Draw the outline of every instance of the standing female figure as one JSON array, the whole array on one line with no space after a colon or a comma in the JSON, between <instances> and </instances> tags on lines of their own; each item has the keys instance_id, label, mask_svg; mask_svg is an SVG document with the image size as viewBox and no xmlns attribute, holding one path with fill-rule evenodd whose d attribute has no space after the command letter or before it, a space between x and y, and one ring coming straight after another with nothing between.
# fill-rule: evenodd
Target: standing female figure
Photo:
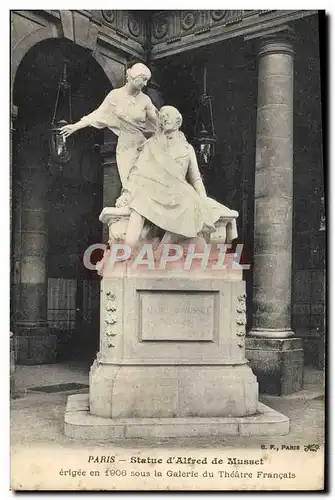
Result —
<instances>
[{"instance_id":1,"label":"standing female figure","mask_svg":"<svg viewBox=\"0 0 335 500\"><path fill-rule=\"evenodd\" d=\"M125 85L120 88L114 89L110 92L100 106L96 110L82 118L81 120L74 124L65 125L60 132L65 138L77 131L88 126L92 126L100 129L106 127L112 130L118 137L116 152L117 165L123 189L124 188L130 171L136 160L138 155L138 149L144 142L148 136L156 130L157 120L157 110L153 104L149 96L141 92L151 77L151 71L143 63L137 63L127 70L127 80Z\"/></svg>"}]
</instances>

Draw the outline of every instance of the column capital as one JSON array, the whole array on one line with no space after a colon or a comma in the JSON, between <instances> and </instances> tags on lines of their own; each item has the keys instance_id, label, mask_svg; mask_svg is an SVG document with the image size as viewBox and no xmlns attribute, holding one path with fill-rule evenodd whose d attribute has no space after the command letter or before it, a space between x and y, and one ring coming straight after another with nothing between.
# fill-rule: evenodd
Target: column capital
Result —
<instances>
[{"instance_id":1,"label":"column capital","mask_svg":"<svg viewBox=\"0 0 335 500\"><path fill-rule=\"evenodd\" d=\"M279 35L269 36L261 38L259 46L258 58L259 58L265 55L274 54L287 54L293 57L294 56L293 37L289 37L289 33L280 33Z\"/></svg>"},{"instance_id":2,"label":"column capital","mask_svg":"<svg viewBox=\"0 0 335 500\"><path fill-rule=\"evenodd\" d=\"M260 30L245 37L245 40L257 40L258 44L258 57L271 54L286 54L294 56L294 48L293 43L295 39L295 35L294 31L290 26L286 25L282 25L271 29L264 30Z\"/></svg>"}]
</instances>

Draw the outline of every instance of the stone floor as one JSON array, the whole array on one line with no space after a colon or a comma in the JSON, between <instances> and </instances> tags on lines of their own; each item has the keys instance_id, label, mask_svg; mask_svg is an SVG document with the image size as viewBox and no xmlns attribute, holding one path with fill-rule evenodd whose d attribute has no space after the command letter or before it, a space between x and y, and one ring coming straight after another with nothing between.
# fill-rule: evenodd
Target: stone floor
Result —
<instances>
[{"instance_id":1,"label":"stone floor","mask_svg":"<svg viewBox=\"0 0 335 500\"><path fill-rule=\"evenodd\" d=\"M34 366L17 366L15 376L15 389L16 397L11 400L11 444L13 448L44 443L53 446L69 448L73 446L86 447L87 443L75 442L63 435L63 421L65 408L68 395L75 393L88 393L88 372L89 366L84 363L63 364ZM282 413L290 418L290 432L287 436L259 437L246 438L233 436L228 436L218 443L217 439L197 438L194 442L190 439L163 439L145 443L146 447L164 446L171 447L178 446L212 448L227 446L236 446L244 448L252 448L261 443L266 445L278 442L291 445L322 444L324 439L324 405L323 372L306 368L305 373L304 391L282 397L261 395L260 399L263 403ZM61 392L36 392L33 388L47 386L52 386L57 384L66 384L57 388ZM137 443L142 447L141 440L133 440L125 442L118 442L118 446L125 447L134 447ZM66 390L69 383L76 383L79 387L74 389ZM107 444L100 443L102 447L108 448Z\"/></svg>"},{"instance_id":2,"label":"stone floor","mask_svg":"<svg viewBox=\"0 0 335 500\"><path fill-rule=\"evenodd\" d=\"M189 490L260 490L323 489L322 467L323 453L306 453L305 445L322 445L324 441L324 415L323 374L315 370L306 370L304 390L296 394L282 397L262 396L261 401L290 418L290 434L283 436L259 436L255 437L223 436L194 438L130 439L111 442L75 440L64 436L64 414L68 395L88 393L88 365L78 363L36 366L32 367L18 366L15 373L16 395L11 401L11 433L10 488L14 490L46 491L95 490ZM246 483L235 477L224 481L218 475L222 465L208 465L215 475L210 479L202 480L203 470L207 469L207 465L166 466L168 457L207 457L210 464L213 457L224 457L222 462L233 456L265 459L262 470L297 471L295 482L272 479L259 482L257 472ZM163 478L156 477L156 466L138 464L132 465L132 458L151 457L155 460L161 456ZM198 478L180 476L168 478L167 466L176 473L189 474L198 473ZM91 458L112 457L116 463L90 463ZM294 451L285 451L287 447L299 446L298 454ZM257 470L246 466L241 466L245 470ZM87 473L87 477L80 476L82 470ZM143 478L143 474L150 474L149 478Z\"/></svg>"}]
</instances>

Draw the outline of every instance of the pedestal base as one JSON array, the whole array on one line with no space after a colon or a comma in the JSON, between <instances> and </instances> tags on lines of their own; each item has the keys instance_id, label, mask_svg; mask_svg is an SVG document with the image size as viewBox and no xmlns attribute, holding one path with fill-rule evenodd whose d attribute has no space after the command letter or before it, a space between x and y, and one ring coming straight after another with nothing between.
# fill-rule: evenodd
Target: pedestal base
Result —
<instances>
[{"instance_id":1,"label":"pedestal base","mask_svg":"<svg viewBox=\"0 0 335 500\"><path fill-rule=\"evenodd\" d=\"M211 417L201 418L197 417L177 418L131 418L109 419L98 417L89 413L89 396L84 394L69 396L65 414L64 432L67 437L77 439L97 441L106 441L142 438L146 439L192 437L209 436L207 437L234 435L239 436L286 435L289 431L289 419L278 412L258 402L257 412L254 416L240 417Z\"/></svg>"},{"instance_id":2,"label":"pedestal base","mask_svg":"<svg viewBox=\"0 0 335 500\"><path fill-rule=\"evenodd\" d=\"M304 362L303 341L299 338L275 339L246 337L246 357L249 361L252 369L258 380L260 392L275 395L281 395L290 394L302 390L303 386L303 370Z\"/></svg>"},{"instance_id":3,"label":"pedestal base","mask_svg":"<svg viewBox=\"0 0 335 500\"><path fill-rule=\"evenodd\" d=\"M125 365L101 364L95 361L91 368L90 375L90 411L92 415L107 418L164 418L245 416L255 414L257 410L258 400L258 386L256 378L247 364L221 366L191 365L187 366L183 365Z\"/></svg>"}]
</instances>

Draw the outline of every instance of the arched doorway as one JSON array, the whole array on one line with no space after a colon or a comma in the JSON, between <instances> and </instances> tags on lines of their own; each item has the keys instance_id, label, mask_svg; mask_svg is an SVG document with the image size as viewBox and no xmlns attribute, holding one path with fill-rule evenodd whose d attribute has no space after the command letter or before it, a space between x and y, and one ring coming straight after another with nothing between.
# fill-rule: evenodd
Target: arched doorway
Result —
<instances>
[{"instance_id":1,"label":"arched doorway","mask_svg":"<svg viewBox=\"0 0 335 500\"><path fill-rule=\"evenodd\" d=\"M13 141L12 194L12 273L11 328L17 338L18 363L35 364L82 357L94 357L99 333L99 280L94 272L85 269L82 260L83 253L90 244L101 242L102 226L98 219L103 203L103 184L99 145L103 143L103 133L93 128L83 129L74 136L74 146L71 160L62 168L50 158L49 137L58 84L65 62L72 93L72 121L76 121L97 107L112 87L103 70L89 51L65 39L47 39L30 48L22 60L16 72L13 93L13 102L18 110ZM67 103L59 104L64 113Z\"/></svg>"}]
</instances>

